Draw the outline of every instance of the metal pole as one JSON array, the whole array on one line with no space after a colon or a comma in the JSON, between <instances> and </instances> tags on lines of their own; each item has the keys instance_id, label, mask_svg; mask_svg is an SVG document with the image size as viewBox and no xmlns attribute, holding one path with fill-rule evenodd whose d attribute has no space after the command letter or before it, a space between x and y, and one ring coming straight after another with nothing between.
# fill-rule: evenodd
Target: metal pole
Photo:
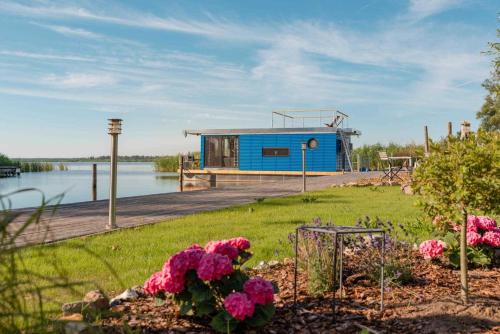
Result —
<instances>
[{"instance_id":1,"label":"metal pole","mask_svg":"<svg viewBox=\"0 0 500 334\"><path fill-rule=\"evenodd\" d=\"M112 229L117 228L116 221L116 203L117 181L116 179L117 175L117 163L118 141L118 134L111 134L112 146L111 162L110 179L110 188L109 211L109 221L106 229Z\"/></svg>"},{"instance_id":2,"label":"metal pole","mask_svg":"<svg viewBox=\"0 0 500 334\"><path fill-rule=\"evenodd\" d=\"M94 163L92 169L92 200L95 201L97 200L97 165L98 164Z\"/></svg>"},{"instance_id":3,"label":"metal pole","mask_svg":"<svg viewBox=\"0 0 500 334\"><path fill-rule=\"evenodd\" d=\"M452 136L452 122L448 122L448 136Z\"/></svg>"},{"instance_id":4,"label":"metal pole","mask_svg":"<svg viewBox=\"0 0 500 334\"><path fill-rule=\"evenodd\" d=\"M385 250L385 231L382 235L381 250L381 294L380 311L383 311L384 305L384 270L385 262L384 264Z\"/></svg>"},{"instance_id":5,"label":"metal pole","mask_svg":"<svg viewBox=\"0 0 500 334\"><path fill-rule=\"evenodd\" d=\"M340 235L339 255L339 285L340 295L339 299L342 299L343 293L343 251L344 253L343 244L344 239L343 235Z\"/></svg>"},{"instance_id":6,"label":"metal pole","mask_svg":"<svg viewBox=\"0 0 500 334\"><path fill-rule=\"evenodd\" d=\"M305 193L306 191L306 145L304 142L302 145L302 177L303 181L302 192Z\"/></svg>"},{"instance_id":7,"label":"metal pole","mask_svg":"<svg viewBox=\"0 0 500 334\"><path fill-rule=\"evenodd\" d=\"M297 306L296 308L297 296L297 290L298 270L298 242L299 232L299 228L296 228L295 237L295 256L294 275L294 312L296 312Z\"/></svg>"},{"instance_id":8,"label":"metal pole","mask_svg":"<svg viewBox=\"0 0 500 334\"><path fill-rule=\"evenodd\" d=\"M333 298L332 303L333 321L337 320L336 319L336 303L335 296L336 292L335 285L337 273L337 252L338 242L337 233L334 233L334 244L333 265Z\"/></svg>"},{"instance_id":9,"label":"metal pole","mask_svg":"<svg viewBox=\"0 0 500 334\"><path fill-rule=\"evenodd\" d=\"M424 150L425 156L428 156L429 154L429 143L428 128L426 125L424 128Z\"/></svg>"}]
</instances>

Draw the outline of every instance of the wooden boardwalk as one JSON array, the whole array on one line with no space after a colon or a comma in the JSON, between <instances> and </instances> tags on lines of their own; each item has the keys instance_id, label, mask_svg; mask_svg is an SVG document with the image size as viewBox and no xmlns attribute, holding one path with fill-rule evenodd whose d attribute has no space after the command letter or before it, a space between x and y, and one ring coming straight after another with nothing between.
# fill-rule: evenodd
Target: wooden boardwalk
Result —
<instances>
[{"instance_id":1,"label":"wooden boardwalk","mask_svg":"<svg viewBox=\"0 0 500 334\"><path fill-rule=\"evenodd\" d=\"M190 214L214 210L236 205L254 202L256 198L284 196L299 193L301 189L301 178L295 180L288 180L284 182L266 183L256 185L238 186L222 189L199 190L190 192L161 194L121 198L117 199L117 224L119 228L126 228L163 221ZM18 240L18 245L22 246L32 244L53 242L75 237L102 233L106 232L105 226L108 218L108 200L60 205L52 218L45 217L40 224L31 226L22 232ZM316 190L326 188L334 184L340 184L371 176L373 173L351 173L337 176L328 176L312 177L308 179L308 190ZM21 221L33 210L25 209L15 210L22 213L17 222L11 224L12 231L18 229Z\"/></svg>"}]
</instances>

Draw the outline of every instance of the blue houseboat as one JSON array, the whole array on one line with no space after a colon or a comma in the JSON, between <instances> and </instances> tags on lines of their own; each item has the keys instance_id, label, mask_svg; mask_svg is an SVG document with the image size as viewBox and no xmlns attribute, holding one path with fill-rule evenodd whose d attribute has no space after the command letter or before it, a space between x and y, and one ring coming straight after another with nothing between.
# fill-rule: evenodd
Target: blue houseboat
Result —
<instances>
[{"instance_id":1,"label":"blue houseboat","mask_svg":"<svg viewBox=\"0 0 500 334\"><path fill-rule=\"evenodd\" d=\"M361 135L359 131L345 126L348 116L338 111L326 110L286 110L272 112L272 128L236 129L219 129L185 130L184 135L196 135L200 137L200 167L199 174L282 175L300 175L302 168L302 156L303 144L308 143L305 154L306 160L306 172L311 175L325 175L352 170L351 155L352 146L351 141L351 135ZM276 123L276 117L283 119ZM277 128L277 124L283 125Z\"/></svg>"}]
</instances>

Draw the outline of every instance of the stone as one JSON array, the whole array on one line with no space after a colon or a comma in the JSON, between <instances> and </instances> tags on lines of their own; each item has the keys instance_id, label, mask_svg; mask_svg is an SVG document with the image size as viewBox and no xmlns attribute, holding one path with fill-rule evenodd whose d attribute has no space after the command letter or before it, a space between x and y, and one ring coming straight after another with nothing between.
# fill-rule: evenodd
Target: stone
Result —
<instances>
[{"instance_id":1,"label":"stone","mask_svg":"<svg viewBox=\"0 0 500 334\"><path fill-rule=\"evenodd\" d=\"M72 321L67 323L66 323L64 327L64 333L67 334L78 334L91 333L91 329L89 325L87 323L78 321Z\"/></svg>"},{"instance_id":2,"label":"stone","mask_svg":"<svg viewBox=\"0 0 500 334\"><path fill-rule=\"evenodd\" d=\"M279 265L279 261L275 260L272 260L268 262L269 267L273 267Z\"/></svg>"},{"instance_id":3,"label":"stone","mask_svg":"<svg viewBox=\"0 0 500 334\"><path fill-rule=\"evenodd\" d=\"M264 261L260 261L257 266L256 266L252 269L259 270L267 269L269 268L269 264Z\"/></svg>"},{"instance_id":4,"label":"stone","mask_svg":"<svg viewBox=\"0 0 500 334\"><path fill-rule=\"evenodd\" d=\"M66 303L62 305L62 311L64 315L68 315L76 313L82 313L83 309L85 309L87 305L88 304L82 301L75 301L77 302Z\"/></svg>"},{"instance_id":5,"label":"stone","mask_svg":"<svg viewBox=\"0 0 500 334\"><path fill-rule=\"evenodd\" d=\"M124 301L134 300L138 298L139 297L139 293L135 290L133 288L129 288L119 295L113 298L108 304L112 307L120 304Z\"/></svg>"},{"instance_id":6,"label":"stone","mask_svg":"<svg viewBox=\"0 0 500 334\"><path fill-rule=\"evenodd\" d=\"M401 190L404 194L408 195L412 195L414 194L413 191L411 184L402 184L401 186Z\"/></svg>"},{"instance_id":7,"label":"stone","mask_svg":"<svg viewBox=\"0 0 500 334\"><path fill-rule=\"evenodd\" d=\"M109 307L109 300L101 291L97 290L93 290L88 292L85 296L83 300L86 304L87 302L89 307L90 308L94 310L99 311L107 310Z\"/></svg>"}]
</instances>

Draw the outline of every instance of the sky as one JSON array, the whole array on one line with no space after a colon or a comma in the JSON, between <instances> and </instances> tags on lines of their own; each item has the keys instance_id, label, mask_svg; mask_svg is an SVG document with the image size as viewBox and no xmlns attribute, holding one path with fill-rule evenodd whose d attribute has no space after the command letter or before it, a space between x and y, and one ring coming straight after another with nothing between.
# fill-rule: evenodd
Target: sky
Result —
<instances>
[{"instance_id":1,"label":"sky","mask_svg":"<svg viewBox=\"0 0 500 334\"><path fill-rule=\"evenodd\" d=\"M123 118L123 128L119 149L120 154L162 155L199 149L199 137L183 137L183 129L271 127L271 110L301 108L334 108L349 114L349 124L363 133L353 144L423 142L423 126L428 124L431 137L444 136L448 120L457 128L461 120L469 120L477 127L475 116L486 94L480 83L489 76L491 58L482 53L496 37L500 7L496 1L468 0L250 1L55 1L38 0L26 1L0 0L0 152L13 157L79 157L109 154L108 118Z\"/></svg>"}]
</instances>

